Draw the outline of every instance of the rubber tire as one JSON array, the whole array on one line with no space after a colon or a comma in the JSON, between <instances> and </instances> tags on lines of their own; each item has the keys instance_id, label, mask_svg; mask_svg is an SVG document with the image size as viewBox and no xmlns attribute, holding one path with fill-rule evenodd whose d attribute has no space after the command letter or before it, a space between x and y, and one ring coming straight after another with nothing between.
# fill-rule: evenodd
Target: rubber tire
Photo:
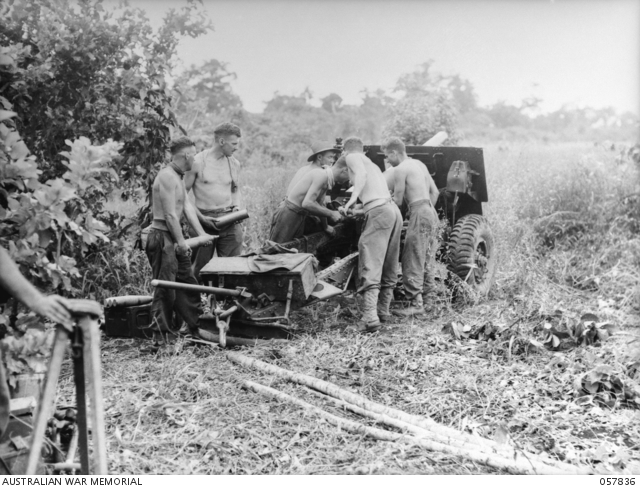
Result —
<instances>
[{"instance_id":1,"label":"rubber tire","mask_svg":"<svg viewBox=\"0 0 640 489\"><path fill-rule=\"evenodd\" d=\"M494 279L496 268L496 254L493 234L487 221L483 216L476 214L470 214L458 220L451 232L449 241L448 270L462 280L467 282L476 292L482 295L488 294ZM470 269L469 264L477 264L478 247L484 251L487 261L484 275L480 278L477 269Z\"/></svg>"}]
</instances>

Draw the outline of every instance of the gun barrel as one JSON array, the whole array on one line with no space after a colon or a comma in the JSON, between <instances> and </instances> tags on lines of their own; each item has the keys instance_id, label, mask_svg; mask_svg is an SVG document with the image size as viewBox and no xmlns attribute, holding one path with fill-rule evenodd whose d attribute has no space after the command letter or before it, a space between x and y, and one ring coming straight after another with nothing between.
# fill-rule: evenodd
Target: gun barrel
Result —
<instances>
[{"instance_id":1,"label":"gun barrel","mask_svg":"<svg viewBox=\"0 0 640 489\"><path fill-rule=\"evenodd\" d=\"M241 291L237 290L222 288L179 283L175 282L160 280L151 280L151 286L171 289L197 292L218 295L236 297L243 295Z\"/></svg>"}]
</instances>

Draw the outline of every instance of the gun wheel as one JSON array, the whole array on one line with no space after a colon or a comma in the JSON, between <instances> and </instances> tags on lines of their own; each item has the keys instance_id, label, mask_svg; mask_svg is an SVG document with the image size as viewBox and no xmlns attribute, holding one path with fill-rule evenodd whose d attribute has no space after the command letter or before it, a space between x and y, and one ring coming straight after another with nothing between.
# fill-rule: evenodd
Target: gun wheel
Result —
<instances>
[{"instance_id":1,"label":"gun wheel","mask_svg":"<svg viewBox=\"0 0 640 489\"><path fill-rule=\"evenodd\" d=\"M494 237L487 221L482 215L470 214L460 219L453 228L450 235L448 269L452 273L468 284L480 294L485 295L489 292L494 279L496 264Z\"/></svg>"}]
</instances>

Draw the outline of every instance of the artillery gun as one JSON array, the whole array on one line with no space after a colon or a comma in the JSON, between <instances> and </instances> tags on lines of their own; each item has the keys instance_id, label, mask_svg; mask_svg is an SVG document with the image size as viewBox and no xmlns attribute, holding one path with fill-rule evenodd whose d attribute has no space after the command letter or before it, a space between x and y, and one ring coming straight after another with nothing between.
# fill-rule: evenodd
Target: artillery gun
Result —
<instances>
[{"instance_id":1,"label":"artillery gun","mask_svg":"<svg viewBox=\"0 0 640 489\"><path fill-rule=\"evenodd\" d=\"M214 258L201 270L200 275L206 285L196 286L169 282L153 281L151 285L176 289L194 289L209 296L209 312L201 317L201 335L210 337L224 346L227 342L227 337L288 338L295 334L295 328L290 319L291 311L342 294L356 281L358 258L357 247L362 221L351 219L334 226L335 233L331 236L324 232L311 230L300 238L279 246L294 251L294 258L264 269L264 263L259 263L259 258L247 256L239 257ZM408 156L420 161L428 168L440 193L435 207L445 226L445 232L437 257L445 264L452 279L447 282L463 281L480 294L487 294L493 282L496 265L494 238L488 223L483 214L482 204L488 201L483 153L482 148L437 146L406 146ZM347 188L333 187L328 206L335 209L346 202L350 196ZM385 157L379 145L365 146L365 153L381 170L385 172ZM117 314L112 309L111 318L119 317L121 322L120 335L125 330L132 332L137 319ZM148 305L132 305L136 315L148 311L143 320L149 322ZM336 148L341 150L341 139L336 139Z\"/></svg>"},{"instance_id":2,"label":"artillery gun","mask_svg":"<svg viewBox=\"0 0 640 489\"><path fill-rule=\"evenodd\" d=\"M488 196L483 152L481 148L469 147L431 146L428 142L421 146L406 146L407 155L422 162L428 169L439 191L439 195L435 208L445 228L436 258L446 266L449 273L448 285L462 281L481 295L486 295L492 286L496 268L496 257L494 237L488 222L483 215L482 204L488 202ZM356 250L360 231L357 221L342 224L334 239L327 238L324 232L316 232L282 246L297 248L316 255L321 264L327 264ZM379 144L364 147L366 156L376 164L383 173L386 169L385 157ZM337 186L332 189L330 207L336 209L350 198L348 188ZM342 139L336 139L336 149L342 149ZM441 142L443 132L432 139Z\"/></svg>"}]
</instances>

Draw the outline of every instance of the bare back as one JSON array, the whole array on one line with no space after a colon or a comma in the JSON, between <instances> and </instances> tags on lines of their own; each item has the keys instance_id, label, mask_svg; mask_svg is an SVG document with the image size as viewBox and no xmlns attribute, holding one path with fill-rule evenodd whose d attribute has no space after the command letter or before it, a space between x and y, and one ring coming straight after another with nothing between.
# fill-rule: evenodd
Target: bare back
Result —
<instances>
[{"instance_id":1,"label":"bare back","mask_svg":"<svg viewBox=\"0 0 640 489\"><path fill-rule=\"evenodd\" d=\"M404 187L404 201L408 204L421 200L430 199L430 191L433 181L426 166L418 160L407 158L400 163L394 170L395 182L395 187Z\"/></svg>"},{"instance_id":2,"label":"bare back","mask_svg":"<svg viewBox=\"0 0 640 489\"><path fill-rule=\"evenodd\" d=\"M186 179L187 188L192 190L195 198L195 204L198 209L205 211L222 209L233 205L232 196L232 188L233 180L231 170L231 165L237 165L235 158L223 156L218 158L213 150L205 150L195 156L194 163L192 170L187 174Z\"/></svg>"},{"instance_id":3,"label":"bare back","mask_svg":"<svg viewBox=\"0 0 640 489\"><path fill-rule=\"evenodd\" d=\"M391 194L393 194L394 190L395 181L394 176L394 167L390 167L383 172L383 176L384 176L388 187Z\"/></svg>"},{"instance_id":4,"label":"bare back","mask_svg":"<svg viewBox=\"0 0 640 489\"><path fill-rule=\"evenodd\" d=\"M184 183L178 174L170 167L165 167L159 172L154 181L152 195L152 211L154 220L166 220L166 215L174 213L179 218L183 214L185 202L186 194Z\"/></svg>"},{"instance_id":5,"label":"bare back","mask_svg":"<svg viewBox=\"0 0 640 489\"><path fill-rule=\"evenodd\" d=\"M314 182L322 188L318 201L322 200L328 188L328 180L327 175L324 169L316 167L312 167L306 171L303 175L298 178L297 182L292 181L291 185L292 187L287 195L287 200L301 207L303 202Z\"/></svg>"},{"instance_id":6,"label":"bare back","mask_svg":"<svg viewBox=\"0 0 640 489\"><path fill-rule=\"evenodd\" d=\"M293 188L303 176L307 174L314 169L321 168L316 165L312 163L309 164L302 167L298 170L289 184L286 193L288 198Z\"/></svg>"},{"instance_id":7,"label":"bare back","mask_svg":"<svg viewBox=\"0 0 640 489\"><path fill-rule=\"evenodd\" d=\"M356 176L354 170L358 167L363 167L366 174L366 181L359 197L362 203L365 204L377 199L390 198L390 192L385 177L378 166L373 163L368 157L361 153L351 153L346 156L346 161L349 171L349 176L351 181L355 186Z\"/></svg>"}]
</instances>

